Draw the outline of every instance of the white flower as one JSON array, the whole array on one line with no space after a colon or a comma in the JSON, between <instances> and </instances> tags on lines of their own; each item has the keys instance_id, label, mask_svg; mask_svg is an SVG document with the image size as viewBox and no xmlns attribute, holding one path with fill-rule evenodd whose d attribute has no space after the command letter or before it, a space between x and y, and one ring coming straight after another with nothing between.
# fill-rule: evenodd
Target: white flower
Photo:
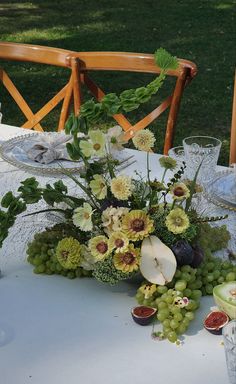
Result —
<instances>
[{"instance_id":1,"label":"white flower","mask_svg":"<svg viewBox=\"0 0 236 384\"><path fill-rule=\"evenodd\" d=\"M112 179L111 182L110 186L112 194L119 200L129 200L127 199L131 196L133 188L132 181L131 177L123 175L121 175L117 177Z\"/></svg>"},{"instance_id":2,"label":"white flower","mask_svg":"<svg viewBox=\"0 0 236 384\"><path fill-rule=\"evenodd\" d=\"M107 188L105 180L101 175L97 174L96 173L93 177L93 179L89 184L93 194L97 197L97 199L101 200L105 198L107 194Z\"/></svg>"},{"instance_id":3,"label":"white flower","mask_svg":"<svg viewBox=\"0 0 236 384\"><path fill-rule=\"evenodd\" d=\"M92 130L88 133L90 140L81 140L79 145L82 152L84 156L88 158L92 156L96 156L101 157L105 155L105 136L101 131L97 130Z\"/></svg>"},{"instance_id":4,"label":"white flower","mask_svg":"<svg viewBox=\"0 0 236 384\"><path fill-rule=\"evenodd\" d=\"M123 129L118 125L115 126L110 128L109 128L106 135L108 145L111 151L113 150L117 150L119 151L124 149L123 144L124 144L124 140Z\"/></svg>"}]
</instances>

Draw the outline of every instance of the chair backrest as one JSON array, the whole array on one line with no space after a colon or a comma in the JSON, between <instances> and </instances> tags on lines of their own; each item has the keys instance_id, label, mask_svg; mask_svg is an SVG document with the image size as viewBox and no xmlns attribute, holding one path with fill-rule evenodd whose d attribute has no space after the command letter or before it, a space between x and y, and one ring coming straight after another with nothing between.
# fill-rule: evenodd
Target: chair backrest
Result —
<instances>
[{"instance_id":1,"label":"chair backrest","mask_svg":"<svg viewBox=\"0 0 236 384\"><path fill-rule=\"evenodd\" d=\"M74 100L74 111L77 115L79 110L78 75L78 60L73 58L70 54L71 51L55 48L6 42L0 42L0 60L30 62L56 66L67 68L70 70L69 80L65 86L36 113L33 113L28 104L6 72L6 70L0 67L0 80L17 104L27 119L27 120L22 126L23 128L34 129L39 131L43 131L40 121L47 115L62 101L62 105L58 127L58 131L64 129L65 122L68 116L69 108L72 97Z\"/></svg>"},{"instance_id":2,"label":"chair backrest","mask_svg":"<svg viewBox=\"0 0 236 384\"><path fill-rule=\"evenodd\" d=\"M78 59L79 78L79 82L85 84L99 102L105 95L103 91L89 76L90 71L123 71L159 74L160 70L155 63L154 59L154 55L150 54L119 52L71 52L71 57ZM136 131L143 129L149 125L165 111L169 107L169 113L167 122L164 146L164 154L167 154L173 143L174 131L178 112L182 95L185 87L193 78L197 72L197 68L195 64L187 60L179 59L179 66L177 70L172 70L167 72L167 76L172 76L176 78L175 86L170 96L159 105L150 113L133 125L130 122L123 114L117 114L113 116L118 123L124 130L126 140L130 139ZM79 88L80 102L81 104L81 91Z\"/></svg>"},{"instance_id":3,"label":"chair backrest","mask_svg":"<svg viewBox=\"0 0 236 384\"><path fill-rule=\"evenodd\" d=\"M234 89L233 98L232 117L231 131L230 150L230 158L229 163L231 164L236 163L236 72L235 70Z\"/></svg>"}]
</instances>

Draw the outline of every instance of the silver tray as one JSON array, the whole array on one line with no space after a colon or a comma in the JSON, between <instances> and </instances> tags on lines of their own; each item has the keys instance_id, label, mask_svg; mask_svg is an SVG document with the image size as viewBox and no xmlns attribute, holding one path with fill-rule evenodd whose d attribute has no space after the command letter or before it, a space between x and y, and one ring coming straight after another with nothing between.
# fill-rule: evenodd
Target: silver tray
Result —
<instances>
[{"instance_id":1,"label":"silver tray","mask_svg":"<svg viewBox=\"0 0 236 384\"><path fill-rule=\"evenodd\" d=\"M22 135L8 140L4 142L0 145L0 155L2 159L16 167L25 170L25 171L42 175L45 174L56 175L63 174L63 168L72 173L80 172L83 168L83 161L56 160L48 164L43 164L32 160L27 157L26 152L24 156L24 145L30 138L35 138L40 134L36 133L29 133L31 134ZM47 132L44 132L39 135L52 135L58 133Z\"/></svg>"},{"instance_id":2,"label":"silver tray","mask_svg":"<svg viewBox=\"0 0 236 384\"><path fill-rule=\"evenodd\" d=\"M207 199L220 206L224 208L236 211L236 171L232 169L228 169L220 172L217 172L213 180L206 185L205 190L205 195Z\"/></svg>"}]
</instances>

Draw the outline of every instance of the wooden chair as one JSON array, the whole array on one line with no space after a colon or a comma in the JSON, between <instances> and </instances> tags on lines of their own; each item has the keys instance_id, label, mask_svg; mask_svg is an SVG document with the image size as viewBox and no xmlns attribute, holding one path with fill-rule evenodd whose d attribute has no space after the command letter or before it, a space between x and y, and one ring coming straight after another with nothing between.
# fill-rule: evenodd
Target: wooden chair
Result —
<instances>
[{"instance_id":1,"label":"wooden chair","mask_svg":"<svg viewBox=\"0 0 236 384\"><path fill-rule=\"evenodd\" d=\"M65 86L35 114L34 114L26 101L7 74L6 69L0 68L0 80L6 88L25 116L27 120L22 127L39 131L44 131L40 123L43 118L47 115L62 101L62 105L58 127L58 130L63 130L67 117L68 117L69 107L72 97L74 100L74 113L78 115L80 103L78 77L78 60L69 55L70 51L56 48L14 43L6 42L0 42L0 60L30 62L51 65L68 68L70 72L69 80Z\"/></svg>"},{"instance_id":2,"label":"wooden chair","mask_svg":"<svg viewBox=\"0 0 236 384\"><path fill-rule=\"evenodd\" d=\"M154 61L154 55L150 54L119 52L71 52L71 57L78 59L79 81L87 86L96 99L100 101L105 95L103 91L89 76L91 71L124 71L150 73L156 74L160 73L160 68L157 67ZM168 72L168 76L172 76L176 78L175 85L171 95L166 99L150 113L135 124L133 126L124 115L118 114L113 116L116 121L125 130L125 140L130 139L136 131L143 129L149 125L165 111L169 107L169 112L166 129L164 148L164 154L167 154L169 149L173 146L174 131L178 112L182 95L185 87L193 78L197 72L196 65L192 62L185 60L179 59L179 68ZM80 104L81 102L81 90L79 89Z\"/></svg>"},{"instance_id":3,"label":"wooden chair","mask_svg":"<svg viewBox=\"0 0 236 384\"><path fill-rule=\"evenodd\" d=\"M230 158L229 163L232 164L236 163L236 73L235 71L234 88L233 98L232 117L231 131L230 148Z\"/></svg>"}]
</instances>

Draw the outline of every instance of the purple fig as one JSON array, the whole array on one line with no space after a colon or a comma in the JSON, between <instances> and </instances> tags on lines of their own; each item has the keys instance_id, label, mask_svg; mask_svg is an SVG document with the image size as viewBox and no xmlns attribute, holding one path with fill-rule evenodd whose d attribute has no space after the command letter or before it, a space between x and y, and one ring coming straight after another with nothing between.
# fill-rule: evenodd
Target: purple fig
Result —
<instances>
[{"instance_id":1,"label":"purple fig","mask_svg":"<svg viewBox=\"0 0 236 384\"><path fill-rule=\"evenodd\" d=\"M193 255L194 253L193 259L190 265L191 265L191 267L195 268L199 266L203 260L204 258L204 253L202 249L199 245L198 246L197 244L193 246Z\"/></svg>"},{"instance_id":2,"label":"purple fig","mask_svg":"<svg viewBox=\"0 0 236 384\"><path fill-rule=\"evenodd\" d=\"M171 248L176 258L178 267L179 266L186 265L191 265L192 261L193 263L194 256L194 252L190 244L185 240L180 240L176 242Z\"/></svg>"}]
</instances>

